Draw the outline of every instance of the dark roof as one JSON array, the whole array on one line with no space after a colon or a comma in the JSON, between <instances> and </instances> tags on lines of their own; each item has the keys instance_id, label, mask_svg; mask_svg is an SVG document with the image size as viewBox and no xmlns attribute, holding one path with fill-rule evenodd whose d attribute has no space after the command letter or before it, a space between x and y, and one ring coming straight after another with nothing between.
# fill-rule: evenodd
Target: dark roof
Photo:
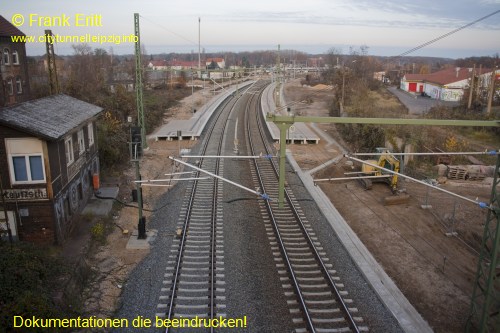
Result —
<instances>
[{"instance_id":1,"label":"dark roof","mask_svg":"<svg viewBox=\"0 0 500 333\"><path fill-rule=\"evenodd\" d=\"M56 140L62 137L72 130L85 123L99 114L104 109L94 105L63 94L59 94L22 103L0 109L0 124L20 130L50 140Z\"/></svg>"},{"instance_id":2,"label":"dark roof","mask_svg":"<svg viewBox=\"0 0 500 333\"><path fill-rule=\"evenodd\" d=\"M7 19L0 15L0 36L4 37L17 36L24 36L25 34L16 27L10 23Z\"/></svg>"}]
</instances>

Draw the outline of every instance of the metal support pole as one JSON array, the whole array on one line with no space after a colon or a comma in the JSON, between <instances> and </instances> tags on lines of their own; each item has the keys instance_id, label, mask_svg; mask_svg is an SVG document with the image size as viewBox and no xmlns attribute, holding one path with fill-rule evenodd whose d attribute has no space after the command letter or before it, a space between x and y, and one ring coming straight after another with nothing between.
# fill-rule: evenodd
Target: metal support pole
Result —
<instances>
[{"instance_id":1,"label":"metal support pole","mask_svg":"<svg viewBox=\"0 0 500 333\"><path fill-rule=\"evenodd\" d=\"M141 132L142 150L146 150L148 147L146 137L146 130L144 117L143 100L143 92L142 69L140 37L139 18L139 14L135 12L134 17L134 22L135 34L137 42L135 44L135 51L136 73L136 103L138 115L137 124L141 128Z\"/></svg>"},{"instance_id":2,"label":"metal support pole","mask_svg":"<svg viewBox=\"0 0 500 333\"><path fill-rule=\"evenodd\" d=\"M280 130L280 143L279 166L279 188L278 205L279 209L284 207L284 200L285 178L285 173L286 151L286 134L288 130L292 124L288 123L278 123L277 126Z\"/></svg>"},{"instance_id":3,"label":"metal support pole","mask_svg":"<svg viewBox=\"0 0 500 333\"><path fill-rule=\"evenodd\" d=\"M138 204L138 239L146 239L145 217L143 217L143 205L141 189L141 183L137 181L136 185ZM141 180L139 164L139 160L135 160L136 168L136 180L139 181Z\"/></svg>"},{"instance_id":4,"label":"metal support pole","mask_svg":"<svg viewBox=\"0 0 500 333\"><path fill-rule=\"evenodd\" d=\"M498 332L500 328L500 316L498 310L500 306L500 288L498 275L500 236L500 196L496 189L500 184L500 155L497 155L497 159L491 195L490 204L493 207L488 212L484 230L481 249L472 297L470 315L466 329L467 332Z\"/></svg>"}]
</instances>

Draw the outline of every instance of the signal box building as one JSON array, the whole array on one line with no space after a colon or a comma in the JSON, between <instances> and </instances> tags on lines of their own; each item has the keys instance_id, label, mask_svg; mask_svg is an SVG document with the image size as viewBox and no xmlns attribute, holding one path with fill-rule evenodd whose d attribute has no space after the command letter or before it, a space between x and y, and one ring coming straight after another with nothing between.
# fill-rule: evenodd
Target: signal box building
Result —
<instances>
[{"instance_id":1,"label":"signal box building","mask_svg":"<svg viewBox=\"0 0 500 333\"><path fill-rule=\"evenodd\" d=\"M0 211L7 211L10 230L14 238L30 242L50 244L64 242L72 228L75 215L83 209L93 192L92 181L99 172L99 165L96 130L96 121L102 111L102 108L63 94L59 94L6 107L0 109L0 174L2 193ZM6 229L7 223L0 227ZM7 237L3 232L2 238Z\"/></svg>"}]
</instances>

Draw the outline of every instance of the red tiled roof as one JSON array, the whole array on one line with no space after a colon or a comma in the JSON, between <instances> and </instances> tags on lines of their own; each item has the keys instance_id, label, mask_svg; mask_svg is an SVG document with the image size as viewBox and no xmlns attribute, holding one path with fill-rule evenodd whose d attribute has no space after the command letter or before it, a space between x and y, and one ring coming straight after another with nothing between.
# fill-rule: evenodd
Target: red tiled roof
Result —
<instances>
[{"instance_id":1,"label":"red tiled roof","mask_svg":"<svg viewBox=\"0 0 500 333\"><path fill-rule=\"evenodd\" d=\"M207 58L206 61L206 63L211 63L212 61L216 63L219 63L224 61L224 59L222 58Z\"/></svg>"},{"instance_id":2,"label":"red tiled roof","mask_svg":"<svg viewBox=\"0 0 500 333\"><path fill-rule=\"evenodd\" d=\"M0 36L4 37L17 36L24 36L25 34L16 27L10 23L7 19L0 15Z\"/></svg>"},{"instance_id":3,"label":"red tiled roof","mask_svg":"<svg viewBox=\"0 0 500 333\"><path fill-rule=\"evenodd\" d=\"M406 81L423 81L430 75L428 74L405 74L405 77Z\"/></svg>"},{"instance_id":4,"label":"red tiled roof","mask_svg":"<svg viewBox=\"0 0 500 333\"><path fill-rule=\"evenodd\" d=\"M174 66L189 67L196 67L198 66L198 62L196 61L190 61L172 60L174 61L170 61L170 66Z\"/></svg>"},{"instance_id":5,"label":"red tiled roof","mask_svg":"<svg viewBox=\"0 0 500 333\"><path fill-rule=\"evenodd\" d=\"M406 74L405 77L406 81L424 81L444 85L468 79L472 76L472 69L470 68L452 68L443 70L429 74ZM476 69L476 75L480 75L487 73L492 72L492 69L483 68L479 74L479 69Z\"/></svg>"},{"instance_id":6,"label":"red tiled roof","mask_svg":"<svg viewBox=\"0 0 500 333\"><path fill-rule=\"evenodd\" d=\"M167 62L164 60L154 60L150 61L151 64L156 67L165 66L167 66Z\"/></svg>"}]
</instances>

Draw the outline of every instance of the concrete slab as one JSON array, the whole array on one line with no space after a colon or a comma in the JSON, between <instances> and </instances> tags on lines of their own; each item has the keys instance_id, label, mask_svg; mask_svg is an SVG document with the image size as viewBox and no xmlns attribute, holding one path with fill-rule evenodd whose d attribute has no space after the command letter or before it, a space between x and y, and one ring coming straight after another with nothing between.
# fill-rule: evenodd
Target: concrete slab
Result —
<instances>
[{"instance_id":1,"label":"concrete slab","mask_svg":"<svg viewBox=\"0 0 500 333\"><path fill-rule=\"evenodd\" d=\"M394 316L404 331L413 333L432 332L432 329L411 304L357 236L324 193L319 186L315 186L311 175L302 171L290 152L287 150L287 158L308 191L314 199L318 206L333 228L339 239L350 254L353 260L362 274L375 291L380 299Z\"/></svg>"},{"instance_id":2,"label":"concrete slab","mask_svg":"<svg viewBox=\"0 0 500 333\"><path fill-rule=\"evenodd\" d=\"M459 105L459 102L452 102L433 99L428 97L424 97L406 92L396 87L391 86L387 88L390 92L398 98L408 109L410 114L422 115L426 113L433 107L443 105L443 106L452 107Z\"/></svg>"},{"instance_id":3,"label":"concrete slab","mask_svg":"<svg viewBox=\"0 0 500 333\"><path fill-rule=\"evenodd\" d=\"M152 136L157 140L182 140L186 139L190 140L194 140L201 136L201 134L209 119L210 119L214 112L221 103L238 89L245 89L256 81L249 81L247 82L241 83L237 86L233 86L227 89L222 93L213 97L211 100L204 105L188 120L173 120L159 128ZM180 136L177 134L180 132Z\"/></svg>"},{"instance_id":4,"label":"concrete slab","mask_svg":"<svg viewBox=\"0 0 500 333\"><path fill-rule=\"evenodd\" d=\"M295 123L291 129L287 134L287 143L296 144L318 144L320 139L313 130L308 127L305 123ZM262 95L261 102L261 110L265 117L268 112L274 112L275 110L274 96L275 82L267 87L265 89ZM280 136L280 132L277 126L271 122L265 122L274 141L279 141ZM281 110L281 115L286 115L286 110ZM283 100L281 104L286 106L286 101ZM282 92L280 96L284 96Z\"/></svg>"},{"instance_id":5,"label":"concrete slab","mask_svg":"<svg viewBox=\"0 0 500 333\"><path fill-rule=\"evenodd\" d=\"M112 208L114 201L113 199L116 199L118 195L119 189L118 187L101 187L95 194L88 202L86 206L82 212L82 214L89 214L97 216L105 216L109 214Z\"/></svg>"},{"instance_id":6,"label":"concrete slab","mask_svg":"<svg viewBox=\"0 0 500 333\"><path fill-rule=\"evenodd\" d=\"M156 237L158 233L158 231L154 229L153 229L146 231L146 233L147 238L145 239L138 239L138 230L134 230L131 235L128 242L127 241L126 249L129 250L149 250L151 242L153 242Z\"/></svg>"}]
</instances>

